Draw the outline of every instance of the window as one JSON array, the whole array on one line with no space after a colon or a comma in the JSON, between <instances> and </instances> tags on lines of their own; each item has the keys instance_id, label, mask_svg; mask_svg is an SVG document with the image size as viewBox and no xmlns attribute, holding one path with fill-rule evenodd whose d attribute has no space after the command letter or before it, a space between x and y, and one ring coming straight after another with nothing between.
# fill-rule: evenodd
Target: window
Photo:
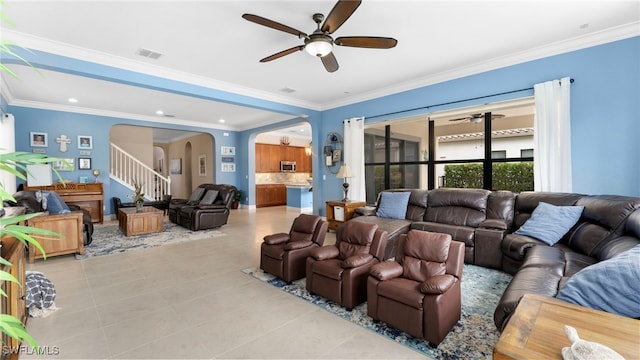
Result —
<instances>
[{"instance_id":1,"label":"window","mask_svg":"<svg viewBox=\"0 0 640 360\"><path fill-rule=\"evenodd\" d=\"M491 159L506 159L507 155L506 150L493 150L495 151L491 151Z\"/></svg>"},{"instance_id":2,"label":"window","mask_svg":"<svg viewBox=\"0 0 640 360\"><path fill-rule=\"evenodd\" d=\"M531 157L532 158L534 156L533 149L521 149L520 152L520 157L523 158L527 158Z\"/></svg>"}]
</instances>

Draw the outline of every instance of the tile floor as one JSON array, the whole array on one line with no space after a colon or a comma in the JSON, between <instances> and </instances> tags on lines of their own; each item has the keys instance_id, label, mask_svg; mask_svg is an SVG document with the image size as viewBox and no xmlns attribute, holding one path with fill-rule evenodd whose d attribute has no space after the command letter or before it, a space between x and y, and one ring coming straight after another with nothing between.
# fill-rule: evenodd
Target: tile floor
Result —
<instances>
[{"instance_id":1,"label":"tile floor","mask_svg":"<svg viewBox=\"0 0 640 360\"><path fill-rule=\"evenodd\" d=\"M242 209L233 211L228 224L220 228L228 235L210 240L195 241L82 260L66 256L37 261L28 268L44 272L56 285L58 311L46 318L29 318L28 331L50 355L42 357L24 353L21 358L98 359L250 359L258 358L279 359L400 359L423 358L421 354L344 320L315 306L244 274L240 270L259 264L259 249L263 235L288 231L293 220L298 214L282 206L255 210ZM334 243L335 235L329 232L326 243Z\"/></svg>"}]
</instances>

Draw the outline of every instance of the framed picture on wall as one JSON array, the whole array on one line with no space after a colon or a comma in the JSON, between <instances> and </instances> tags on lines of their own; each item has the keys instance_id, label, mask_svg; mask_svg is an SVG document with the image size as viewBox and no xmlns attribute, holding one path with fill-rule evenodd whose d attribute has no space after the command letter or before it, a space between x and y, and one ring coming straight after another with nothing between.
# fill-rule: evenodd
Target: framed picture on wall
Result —
<instances>
[{"instance_id":1,"label":"framed picture on wall","mask_svg":"<svg viewBox=\"0 0 640 360\"><path fill-rule=\"evenodd\" d=\"M48 145L48 134L43 132L30 132L30 146L33 147L47 147Z\"/></svg>"},{"instance_id":2,"label":"framed picture on wall","mask_svg":"<svg viewBox=\"0 0 640 360\"><path fill-rule=\"evenodd\" d=\"M78 137L78 149L92 149L93 145L92 136L80 135Z\"/></svg>"},{"instance_id":3,"label":"framed picture on wall","mask_svg":"<svg viewBox=\"0 0 640 360\"><path fill-rule=\"evenodd\" d=\"M207 175L206 162L206 156L205 154L198 156L198 175L202 177Z\"/></svg>"},{"instance_id":4,"label":"framed picture on wall","mask_svg":"<svg viewBox=\"0 0 640 360\"><path fill-rule=\"evenodd\" d=\"M222 163L221 171L224 172L235 172L235 163Z\"/></svg>"},{"instance_id":5,"label":"framed picture on wall","mask_svg":"<svg viewBox=\"0 0 640 360\"><path fill-rule=\"evenodd\" d=\"M78 169L83 170L87 170L91 169L91 158L78 158Z\"/></svg>"},{"instance_id":6,"label":"framed picture on wall","mask_svg":"<svg viewBox=\"0 0 640 360\"><path fill-rule=\"evenodd\" d=\"M170 162L170 173L173 174L180 174L182 173L181 158L176 158L178 159L171 159Z\"/></svg>"},{"instance_id":7,"label":"framed picture on wall","mask_svg":"<svg viewBox=\"0 0 640 360\"><path fill-rule=\"evenodd\" d=\"M221 146L221 154L224 155L235 155L235 147L223 146Z\"/></svg>"},{"instance_id":8,"label":"framed picture on wall","mask_svg":"<svg viewBox=\"0 0 640 360\"><path fill-rule=\"evenodd\" d=\"M74 171L75 167L75 159L73 158L65 158L58 160L51 163L53 169L54 169L58 171Z\"/></svg>"}]
</instances>

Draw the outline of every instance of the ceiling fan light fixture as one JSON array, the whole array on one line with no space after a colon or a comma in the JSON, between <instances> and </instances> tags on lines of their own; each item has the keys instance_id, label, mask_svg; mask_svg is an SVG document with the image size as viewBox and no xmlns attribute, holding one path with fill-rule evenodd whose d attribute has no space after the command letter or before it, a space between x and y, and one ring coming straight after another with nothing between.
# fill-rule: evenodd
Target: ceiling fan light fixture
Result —
<instances>
[{"instance_id":1,"label":"ceiling fan light fixture","mask_svg":"<svg viewBox=\"0 0 640 360\"><path fill-rule=\"evenodd\" d=\"M323 57L327 55L332 52L333 45L330 37L320 34L312 34L306 42L305 40L305 51L313 56L319 57Z\"/></svg>"}]
</instances>

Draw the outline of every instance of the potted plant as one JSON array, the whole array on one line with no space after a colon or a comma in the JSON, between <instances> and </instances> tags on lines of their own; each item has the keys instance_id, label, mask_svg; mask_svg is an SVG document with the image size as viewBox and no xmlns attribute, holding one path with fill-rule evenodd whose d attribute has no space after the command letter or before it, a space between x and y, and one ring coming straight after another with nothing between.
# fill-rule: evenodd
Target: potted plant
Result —
<instances>
[{"instance_id":1,"label":"potted plant","mask_svg":"<svg viewBox=\"0 0 640 360\"><path fill-rule=\"evenodd\" d=\"M240 190L236 190L236 192L234 196L234 199L232 203L232 209L238 209L239 205L239 203L243 198L244 197L244 193Z\"/></svg>"}]
</instances>

